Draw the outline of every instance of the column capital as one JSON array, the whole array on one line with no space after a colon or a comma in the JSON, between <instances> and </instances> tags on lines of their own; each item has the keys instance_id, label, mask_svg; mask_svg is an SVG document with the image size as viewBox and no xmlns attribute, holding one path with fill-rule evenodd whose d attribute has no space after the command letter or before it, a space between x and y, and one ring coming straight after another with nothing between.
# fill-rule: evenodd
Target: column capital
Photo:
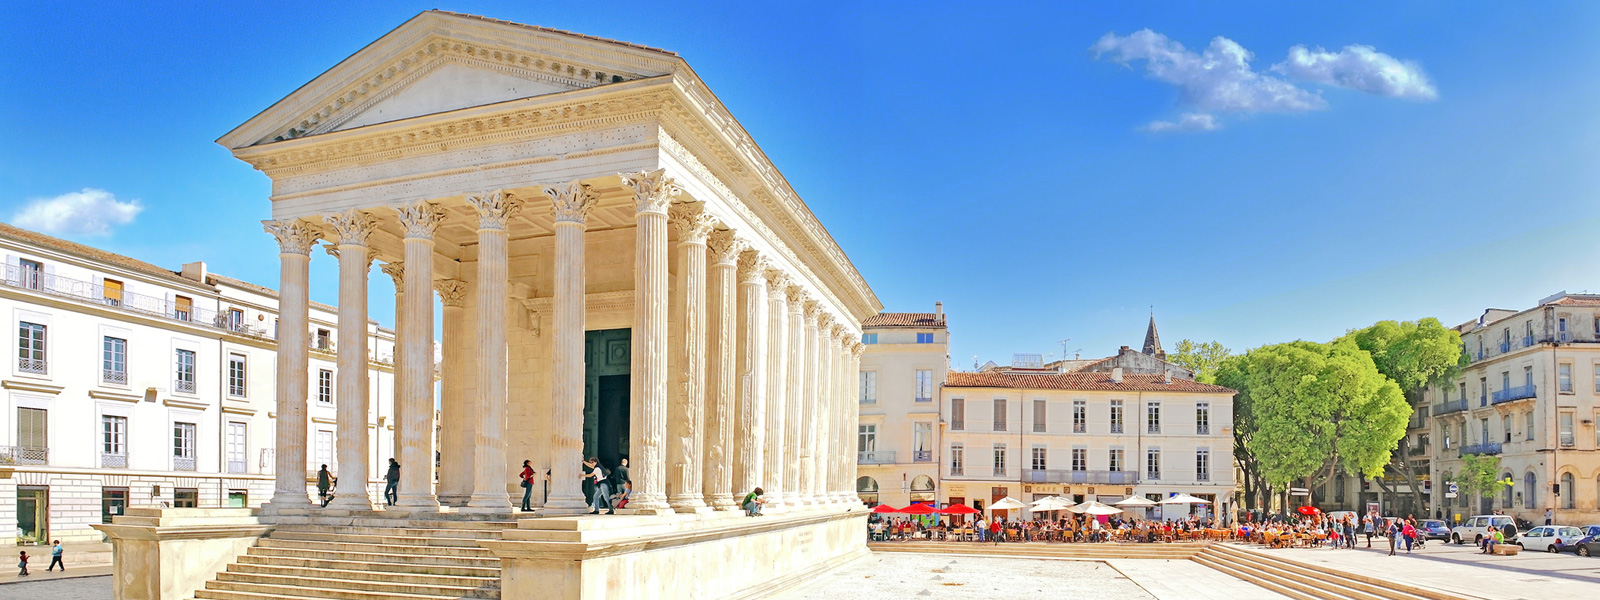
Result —
<instances>
[{"instance_id":1,"label":"column capital","mask_svg":"<svg viewBox=\"0 0 1600 600\"><path fill-rule=\"evenodd\" d=\"M380 266L380 270L391 277L394 283L397 293L402 293L404 289L404 262L400 261L387 261Z\"/></svg>"},{"instance_id":2,"label":"column capital","mask_svg":"<svg viewBox=\"0 0 1600 600\"><path fill-rule=\"evenodd\" d=\"M789 275L769 262L766 272L766 282L768 289L768 296L770 300L787 300L782 292L791 284Z\"/></svg>"},{"instance_id":3,"label":"column capital","mask_svg":"<svg viewBox=\"0 0 1600 600\"><path fill-rule=\"evenodd\" d=\"M467 286L465 281L454 279L443 279L434 282L434 288L438 292L443 306L460 308L464 307L467 293Z\"/></svg>"},{"instance_id":4,"label":"column capital","mask_svg":"<svg viewBox=\"0 0 1600 600\"><path fill-rule=\"evenodd\" d=\"M326 253L336 259L340 259L341 255L338 244L331 242L323 244L323 248ZM373 253L368 253L366 257L366 267L370 268L376 258Z\"/></svg>"},{"instance_id":5,"label":"column capital","mask_svg":"<svg viewBox=\"0 0 1600 600\"><path fill-rule=\"evenodd\" d=\"M710 232L708 236L708 247L712 261L721 264L739 262L740 255L749 248L748 243L736 236L735 229L717 229Z\"/></svg>"},{"instance_id":6,"label":"column capital","mask_svg":"<svg viewBox=\"0 0 1600 600\"><path fill-rule=\"evenodd\" d=\"M850 340L849 331L836 317L830 331L831 336L842 345L846 344Z\"/></svg>"},{"instance_id":7,"label":"column capital","mask_svg":"<svg viewBox=\"0 0 1600 600\"><path fill-rule=\"evenodd\" d=\"M741 254L738 264L738 275L740 283L766 284L766 273L770 267L770 260L753 249Z\"/></svg>"},{"instance_id":8,"label":"column capital","mask_svg":"<svg viewBox=\"0 0 1600 600\"><path fill-rule=\"evenodd\" d=\"M708 243L708 237L716 223L715 218L704 211L704 202L676 203L669 205L669 222L679 234L679 243Z\"/></svg>"},{"instance_id":9,"label":"column capital","mask_svg":"<svg viewBox=\"0 0 1600 600\"><path fill-rule=\"evenodd\" d=\"M575 223L580 225L585 224L587 215L597 203L598 197L591 189L589 185L578 180L574 180L562 186L552 186L544 188L543 192L553 200L553 214L557 223Z\"/></svg>"},{"instance_id":10,"label":"column capital","mask_svg":"<svg viewBox=\"0 0 1600 600\"><path fill-rule=\"evenodd\" d=\"M807 326L811 328L816 328L819 324L819 319L822 314L821 305L817 302L809 299L804 301L804 319Z\"/></svg>"},{"instance_id":11,"label":"column capital","mask_svg":"<svg viewBox=\"0 0 1600 600\"><path fill-rule=\"evenodd\" d=\"M665 213L671 200L682 193L681 187L670 177L666 175L665 168L652 171L645 171L634 173L620 174L622 184L634 191L637 213L653 212Z\"/></svg>"},{"instance_id":12,"label":"column capital","mask_svg":"<svg viewBox=\"0 0 1600 600\"><path fill-rule=\"evenodd\" d=\"M335 243L341 246L366 246L369 236L376 228L376 220L369 212L359 209L352 209L343 213L325 216L324 220L333 228L336 238Z\"/></svg>"},{"instance_id":13,"label":"column capital","mask_svg":"<svg viewBox=\"0 0 1600 600\"><path fill-rule=\"evenodd\" d=\"M404 237L408 239L422 239L431 240L439 226L444 220L445 214L442 208L434 203L426 201L417 201L394 209L398 216L405 233Z\"/></svg>"},{"instance_id":14,"label":"column capital","mask_svg":"<svg viewBox=\"0 0 1600 600\"><path fill-rule=\"evenodd\" d=\"M519 213L522 206L521 201L512 195L501 190L495 190L467 197L466 202L475 209L479 217L479 230L504 230L509 219Z\"/></svg>"},{"instance_id":15,"label":"column capital","mask_svg":"<svg viewBox=\"0 0 1600 600\"><path fill-rule=\"evenodd\" d=\"M261 221L266 232L274 236L280 246L280 254L295 254L308 256L311 248L322 235L317 226L303 219L289 219L279 221L265 220Z\"/></svg>"},{"instance_id":16,"label":"column capital","mask_svg":"<svg viewBox=\"0 0 1600 600\"><path fill-rule=\"evenodd\" d=\"M834 317L829 313L817 306L815 321L819 330L823 336L828 336L834 323Z\"/></svg>"},{"instance_id":17,"label":"column capital","mask_svg":"<svg viewBox=\"0 0 1600 600\"><path fill-rule=\"evenodd\" d=\"M858 359L862 357L866 349L866 345L858 341L854 341L849 344L848 349L851 353L853 357Z\"/></svg>"},{"instance_id":18,"label":"column capital","mask_svg":"<svg viewBox=\"0 0 1600 600\"><path fill-rule=\"evenodd\" d=\"M789 303L789 309L791 313L803 313L804 308L803 304L807 300L808 294L803 286L795 284L791 277L790 284L784 289Z\"/></svg>"}]
</instances>

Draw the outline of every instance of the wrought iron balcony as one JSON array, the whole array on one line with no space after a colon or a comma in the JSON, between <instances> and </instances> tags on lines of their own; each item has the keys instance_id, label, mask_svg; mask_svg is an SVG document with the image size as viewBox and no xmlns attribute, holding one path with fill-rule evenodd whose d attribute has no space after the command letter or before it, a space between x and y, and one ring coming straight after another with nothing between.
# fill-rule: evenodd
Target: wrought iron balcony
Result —
<instances>
[{"instance_id":1,"label":"wrought iron balcony","mask_svg":"<svg viewBox=\"0 0 1600 600\"><path fill-rule=\"evenodd\" d=\"M998 466L993 468L993 476L998 477L1007 477L1006 468Z\"/></svg>"},{"instance_id":2,"label":"wrought iron balcony","mask_svg":"<svg viewBox=\"0 0 1600 600\"><path fill-rule=\"evenodd\" d=\"M1526 384L1526 385L1508 388L1493 392L1491 399L1491 404L1499 404L1519 400L1537 398L1536 384Z\"/></svg>"},{"instance_id":3,"label":"wrought iron balcony","mask_svg":"<svg viewBox=\"0 0 1600 600\"><path fill-rule=\"evenodd\" d=\"M964 468L959 465L952 465L950 469L950 476L964 476Z\"/></svg>"},{"instance_id":4,"label":"wrought iron balcony","mask_svg":"<svg viewBox=\"0 0 1600 600\"><path fill-rule=\"evenodd\" d=\"M227 315L160 297L150 296L115 289L107 290L104 286L87 281L73 279L18 265L5 265L4 277L0 285L34 291L98 306L190 323L257 337L269 337L265 329L230 321Z\"/></svg>"},{"instance_id":5,"label":"wrought iron balcony","mask_svg":"<svg viewBox=\"0 0 1600 600\"><path fill-rule=\"evenodd\" d=\"M194 380L180 380L182 379L174 381L174 391L177 392L190 394L195 393L196 387Z\"/></svg>"},{"instance_id":6,"label":"wrought iron balcony","mask_svg":"<svg viewBox=\"0 0 1600 600\"><path fill-rule=\"evenodd\" d=\"M1502 354L1509 352L1511 348L1511 345L1509 341L1504 341L1499 343L1498 347L1499 349L1499 353Z\"/></svg>"},{"instance_id":7,"label":"wrought iron balcony","mask_svg":"<svg viewBox=\"0 0 1600 600\"><path fill-rule=\"evenodd\" d=\"M1522 336L1522 347L1530 347L1535 344L1535 340L1534 336L1530 335Z\"/></svg>"},{"instance_id":8,"label":"wrought iron balcony","mask_svg":"<svg viewBox=\"0 0 1600 600\"><path fill-rule=\"evenodd\" d=\"M913 453L913 462L932 462L933 459L931 450L915 450Z\"/></svg>"},{"instance_id":9,"label":"wrought iron balcony","mask_svg":"<svg viewBox=\"0 0 1600 600\"><path fill-rule=\"evenodd\" d=\"M11 465L43 465L48 464L48 449L16 446L0 446L0 464Z\"/></svg>"},{"instance_id":10,"label":"wrought iron balcony","mask_svg":"<svg viewBox=\"0 0 1600 600\"><path fill-rule=\"evenodd\" d=\"M1137 484L1139 480L1138 472L1128 471L1115 471L1099 470L1095 471L1081 470L1061 470L1028 470L1023 472L1025 482L1033 483L1105 484Z\"/></svg>"},{"instance_id":11,"label":"wrought iron balcony","mask_svg":"<svg viewBox=\"0 0 1600 600\"><path fill-rule=\"evenodd\" d=\"M103 468L127 468L127 457L126 453L110 453L102 452L100 455L100 466Z\"/></svg>"},{"instance_id":12,"label":"wrought iron balcony","mask_svg":"<svg viewBox=\"0 0 1600 600\"><path fill-rule=\"evenodd\" d=\"M102 369L102 382L123 385L127 384L127 374L126 370L108 369Z\"/></svg>"},{"instance_id":13,"label":"wrought iron balcony","mask_svg":"<svg viewBox=\"0 0 1600 600\"><path fill-rule=\"evenodd\" d=\"M1407 456L1421 456L1428 453L1428 447L1425 445L1412 445L1407 447Z\"/></svg>"},{"instance_id":14,"label":"wrought iron balcony","mask_svg":"<svg viewBox=\"0 0 1600 600\"><path fill-rule=\"evenodd\" d=\"M1198 472L1196 476L1196 481L1210 481L1209 473L1205 472Z\"/></svg>"},{"instance_id":15,"label":"wrought iron balcony","mask_svg":"<svg viewBox=\"0 0 1600 600\"><path fill-rule=\"evenodd\" d=\"M18 362L18 370L22 372L41 374L46 374L48 371L47 361L43 359L35 359L24 357L19 357Z\"/></svg>"},{"instance_id":16,"label":"wrought iron balcony","mask_svg":"<svg viewBox=\"0 0 1600 600\"><path fill-rule=\"evenodd\" d=\"M895 451L858 451L858 464L891 464L895 463Z\"/></svg>"},{"instance_id":17,"label":"wrought iron balcony","mask_svg":"<svg viewBox=\"0 0 1600 600\"><path fill-rule=\"evenodd\" d=\"M233 474L247 474L247 461L237 461L229 460L227 464L228 473Z\"/></svg>"},{"instance_id":18,"label":"wrought iron balcony","mask_svg":"<svg viewBox=\"0 0 1600 600\"><path fill-rule=\"evenodd\" d=\"M1559 434L1559 445L1562 447L1571 447L1575 446L1575 438L1573 433L1568 432Z\"/></svg>"},{"instance_id":19,"label":"wrought iron balcony","mask_svg":"<svg viewBox=\"0 0 1600 600\"><path fill-rule=\"evenodd\" d=\"M1459 456L1478 455L1499 455L1502 451L1502 444L1497 442L1489 442L1485 443L1475 444L1461 446Z\"/></svg>"},{"instance_id":20,"label":"wrought iron balcony","mask_svg":"<svg viewBox=\"0 0 1600 600\"><path fill-rule=\"evenodd\" d=\"M173 459L173 467L175 471L196 471L196 460L192 457L181 457L175 456Z\"/></svg>"},{"instance_id":21,"label":"wrought iron balcony","mask_svg":"<svg viewBox=\"0 0 1600 600\"><path fill-rule=\"evenodd\" d=\"M1452 413L1465 411L1467 408L1467 402L1465 398L1461 399L1445 401L1444 403L1433 406L1431 411L1434 416L1440 416Z\"/></svg>"}]
</instances>

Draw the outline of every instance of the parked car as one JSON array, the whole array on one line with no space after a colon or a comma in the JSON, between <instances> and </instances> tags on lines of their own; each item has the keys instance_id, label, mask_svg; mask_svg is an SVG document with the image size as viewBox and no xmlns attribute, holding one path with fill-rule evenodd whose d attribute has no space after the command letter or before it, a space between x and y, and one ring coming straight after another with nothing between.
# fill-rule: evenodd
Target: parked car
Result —
<instances>
[{"instance_id":1,"label":"parked car","mask_svg":"<svg viewBox=\"0 0 1600 600\"><path fill-rule=\"evenodd\" d=\"M1512 517L1504 515L1477 515L1465 520L1451 531L1451 541L1459 544L1463 544L1469 541L1476 545L1489 533L1491 528L1500 530L1505 536L1506 541L1510 542L1516 539L1518 531Z\"/></svg>"},{"instance_id":2,"label":"parked car","mask_svg":"<svg viewBox=\"0 0 1600 600\"><path fill-rule=\"evenodd\" d=\"M1560 552L1556 545L1564 540L1571 541L1585 537L1581 528L1569 526L1555 526L1539 526L1519 535L1517 543L1527 550L1533 551Z\"/></svg>"},{"instance_id":3,"label":"parked car","mask_svg":"<svg viewBox=\"0 0 1600 600\"><path fill-rule=\"evenodd\" d=\"M1435 539L1447 541L1451 539L1451 531L1444 521L1430 519L1419 521L1419 535L1422 539L1427 540Z\"/></svg>"},{"instance_id":4,"label":"parked car","mask_svg":"<svg viewBox=\"0 0 1600 600\"><path fill-rule=\"evenodd\" d=\"M1583 546L1595 540L1595 536L1587 535L1573 540L1568 540L1564 539L1551 545L1552 551L1557 553L1568 552L1572 552L1581 556L1586 556L1587 550L1582 549Z\"/></svg>"}]
</instances>

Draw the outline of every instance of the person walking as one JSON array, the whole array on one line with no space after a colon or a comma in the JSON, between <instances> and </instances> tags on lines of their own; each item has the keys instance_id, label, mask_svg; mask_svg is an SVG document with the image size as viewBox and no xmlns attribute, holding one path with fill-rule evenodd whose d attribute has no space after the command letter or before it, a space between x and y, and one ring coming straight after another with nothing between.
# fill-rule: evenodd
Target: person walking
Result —
<instances>
[{"instance_id":1,"label":"person walking","mask_svg":"<svg viewBox=\"0 0 1600 600\"><path fill-rule=\"evenodd\" d=\"M631 494L631 479L629 473L629 462L627 457L620 457L618 466L609 474L609 481L611 490L615 497L611 504L613 508L624 508L628 498Z\"/></svg>"},{"instance_id":2,"label":"person walking","mask_svg":"<svg viewBox=\"0 0 1600 600\"><path fill-rule=\"evenodd\" d=\"M21 551L19 557L19 561L18 565L19 569L19 577L30 575L27 568L27 565L29 558L26 551Z\"/></svg>"},{"instance_id":3,"label":"person walking","mask_svg":"<svg viewBox=\"0 0 1600 600\"><path fill-rule=\"evenodd\" d=\"M1416 531L1414 525L1409 521L1406 521L1400 532L1404 539L1407 555L1412 552Z\"/></svg>"},{"instance_id":4,"label":"person walking","mask_svg":"<svg viewBox=\"0 0 1600 600\"><path fill-rule=\"evenodd\" d=\"M322 464L317 476L317 486L318 494L322 507L326 507L331 500L329 495L329 491L332 486L333 479L326 464Z\"/></svg>"},{"instance_id":5,"label":"person walking","mask_svg":"<svg viewBox=\"0 0 1600 600\"><path fill-rule=\"evenodd\" d=\"M398 497L397 490L400 477L400 465L395 458L390 458L387 471L385 476L386 484L384 495L386 505L393 506L397 503Z\"/></svg>"},{"instance_id":6,"label":"person walking","mask_svg":"<svg viewBox=\"0 0 1600 600\"><path fill-rule=\"evenodd\" d=\"M63 548L59 540L52 541L53 546L52 551L52 560L46 571L53 571L56 566L60 566L63 573L65 570L63 559Z\"/></svg>"},{"instance_id":7,"label":"person walking","mask_svg":"<svg viewBox=\"0 0 1600 600\"><path fill-rule=\"evenodd\" d=\"M1400 530L1394 522L1389 522L1384 529L1384 533L1388 541L1388 556L1395 556L1396 552L1397 540Z\"/></svg>"},{"instance_id":8,"label":"person walking","mask_svg":"<svg viewBox=\"0 0 1600 600\"><path fill-rule=\"evenodd\" d=\"M524 492L520 508L521 512L532 512L531 502L535 472L531 466L531 460L524 460L522 465L523 467L519 475Z\"/></svg>"},{"instance_id":9,"label":"person walking","mask_svg":"<svg viewBox=\"0 0 1600 600\"><path fill-rule=\"evenodd\" d=\"M1553 508L1547 507L1544 518L1544 525L1549 526L1553 524Z\"/></svg>"},{"instance_id":10,"label":"person walking","mask_svg":"<svg viewBox=\"0 0 1600 600\"><path fill-rule=\"evenodd\" d=\"M741 506L748 517L761 516L761 507L767 502L763 497L764 491L761 487L756 487L741 500Z\"/></svg>"},{"instance_id":11,"label":"person walking","mask_svg":"<svg viewBox=\"0 0 1600 600\"><path fill-rule=\"evenodd\" d=\"M584 476L594 482L594 493L591 499L592 510L590 514L599 514L602 507L606 509L608 514L614 514L614 508L610 503L610 487L608 479L608 474L595 457L590 457L585 461L586 471Z\"/></svg>"}]
</instances>

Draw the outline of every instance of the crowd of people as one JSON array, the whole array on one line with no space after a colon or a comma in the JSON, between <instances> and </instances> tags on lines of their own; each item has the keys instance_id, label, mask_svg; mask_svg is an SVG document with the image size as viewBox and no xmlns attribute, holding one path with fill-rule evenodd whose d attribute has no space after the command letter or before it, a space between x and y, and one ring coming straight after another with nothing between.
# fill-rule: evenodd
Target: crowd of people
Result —
<instances>
[{"instance_id":1,"label":"crowd of people","mask_svg":"<svg viewBox=\"0 0 1600 600\"><path fill-rule=\"evenodd\" d=\"M874 541L903 540L963 540L994 543L1018 541L1081 542L1123 541L1148 543L1221 538L1228 530L1218 520L1194 515L1179 519L1156 520L1119 516L1102 517L1067 513L1055 518L1037 514L1033 519L1011 518L1000 516L989 518L979 515L970 520L953 517L885 517L876 514L869 517L869 536Z\"/></svg>"}]
</instances>

